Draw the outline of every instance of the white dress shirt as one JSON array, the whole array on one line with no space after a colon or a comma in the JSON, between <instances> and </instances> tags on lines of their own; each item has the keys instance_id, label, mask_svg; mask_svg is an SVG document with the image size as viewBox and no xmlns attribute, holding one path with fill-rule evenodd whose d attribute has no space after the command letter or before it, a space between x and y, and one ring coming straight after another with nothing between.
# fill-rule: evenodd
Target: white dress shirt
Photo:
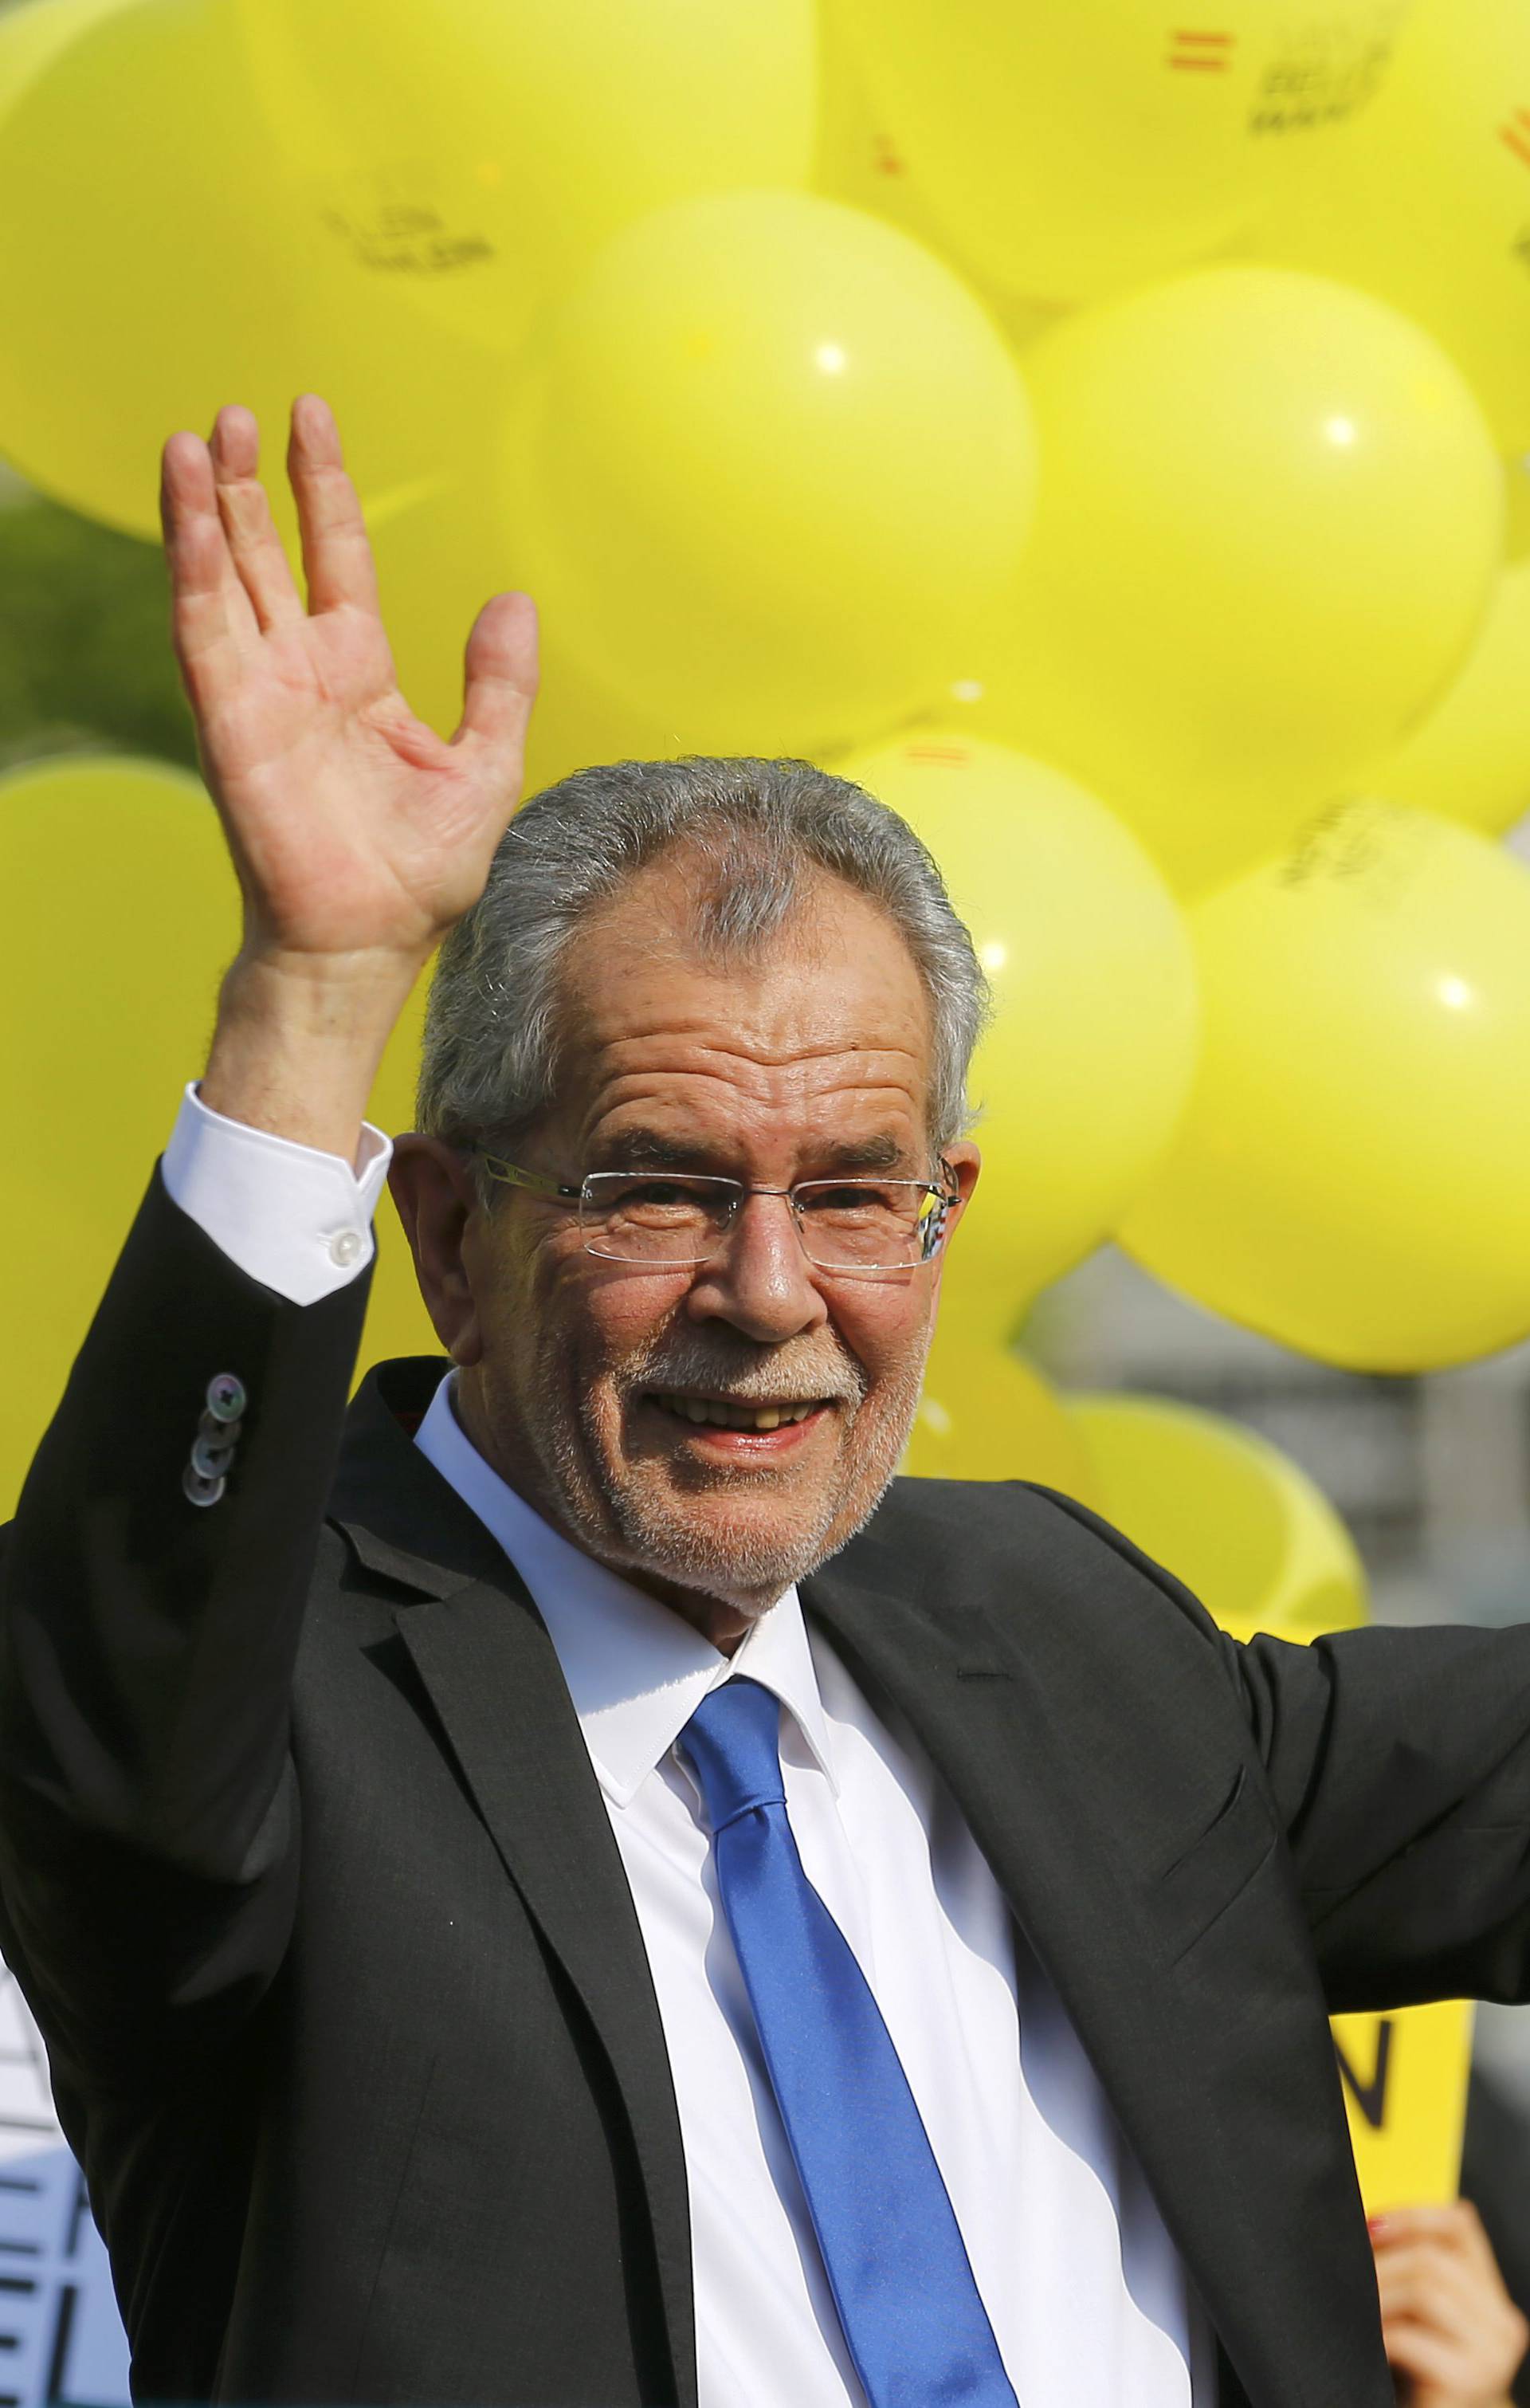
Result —
<instances>
[{"instance_id":1,"label":"white dress shirt","mask_svg":"<svg viewBox=\"0 0 1530 2408\"><path fill-rule=\"evenodd\" d=\"M720 1903L700 1787L674 1744L702 1696L734 1673L748 1673L779 1698L782 1786L804 1869L851 1946L892 2036L948 2189L978 2286L1021 2408L1215 2408L1215 2348L1147 2184L1050 1981L1030 1951L947 1787L902 1717L875 1712L832 1644L806 1621L794 1587L757 1620L729 1659L679 1617L558 1535L478 1454L452 1410L453 1370L437 1386L414 1441L496 1538L526 1584L556 1650L632 1888L670 2052L690 2189L700 2408L864 2408ZM353 1278L371 1254L370 1218L393 1148L367 1125L359 1167L231 1122L202 1105L192 1083L163 1164L167 1190L237 1264L275 1290L305 1303Z\"/></svg>"}]
</instances>

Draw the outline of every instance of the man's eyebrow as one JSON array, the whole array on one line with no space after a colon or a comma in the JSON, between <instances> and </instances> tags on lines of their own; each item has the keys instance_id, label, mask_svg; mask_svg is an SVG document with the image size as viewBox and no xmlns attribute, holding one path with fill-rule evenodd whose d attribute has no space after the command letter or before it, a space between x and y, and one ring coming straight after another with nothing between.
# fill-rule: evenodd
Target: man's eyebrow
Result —
<instances>
[{"instance_id":1,"label":"man's eyebrow","mask_svg":"<svg viewBox=\"0 0 1530 2408\"><path fill-rule=\"evenodd\" d=\"M599 1168L665 1170L704 1169L708 1167L708 1148L696 1140L683 1140L646 1127L631 1127L598 1141L593 1150Z\"/></svg>"},{"instance_id":2,"label":"man's eyebrow","mask_svg":"<svg viewBox=\"0 0 1530 2408\"><path fill-rule=\"evenodd\" d=\"M684 1139L642 1126L626 1129L596 1143L592 1167L639 1170L708 1171L725 1159L721 1149L699 1139ZM813 1177L834 1172L891 1171L907 1165L909 1158L906 1147L889 1131L856 1139L836 1140L815 1154Z\"/></svg>"},{"instance_id":3,"label":"man's eyebrow","mask_svg":"<svg viewBox=\"0 0 1530 2408\"><path fill-rule=\"evenodd\" d=\"M843 1171L892 1171L907 1164L908 1157L905 1146L890 1133L880 1133L857 1140L838 1140L827 1147L818 1158L825 1167Z\"/></svg>"}]
</instances>

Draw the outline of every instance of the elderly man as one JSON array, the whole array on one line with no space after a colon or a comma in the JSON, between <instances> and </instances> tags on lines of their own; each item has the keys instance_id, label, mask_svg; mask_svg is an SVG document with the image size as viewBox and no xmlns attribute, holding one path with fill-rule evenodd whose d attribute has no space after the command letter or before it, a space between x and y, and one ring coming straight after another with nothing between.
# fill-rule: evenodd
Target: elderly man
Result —
<instances>
[{"instance_id":1,"label":"elderly man","mask_svg":"<svg viewBox=\"0 0 1530 2408\"><path fill-rule=\"evenodd\" d=\"M48 2039L58 2102L109 2244L141 2399L492 2402L502 2408L1391 2408L1373 2272L1324 2010L1530 1988L1530 1632L1366 1632L1304 1648L1225 1641L1185 1589L1089 1512L1044 1488L895 1482L951 1243L978 1178L962 1100L982 982L933 867L906 828L857 788L794 761L628 762L578 773L511 818L536 682L535 614L523 595L489 603L468 639L464 720L450 745L415 721L394 685L364 530L327 409L297 405L290 457L310 592L304 609L270 526L248 412L165 447L165 514L179 653L247 914L213 1037L28 1480L0 1562L0 1940ZM385 1166L443 1356L376 1365L346 1411ZM437 943L415 1130L390 1143L362 1117L389 1030Z\"/></svg>"}]
</instances>

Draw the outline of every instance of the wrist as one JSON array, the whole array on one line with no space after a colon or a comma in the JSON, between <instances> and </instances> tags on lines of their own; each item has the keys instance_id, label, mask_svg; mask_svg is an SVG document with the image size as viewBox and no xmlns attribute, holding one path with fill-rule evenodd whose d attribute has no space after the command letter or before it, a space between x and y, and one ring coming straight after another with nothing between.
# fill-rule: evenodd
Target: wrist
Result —
<instances>
[{"instance_id":1,"label":"wrist","mask_svg":"<svg viewBox=\"0 0 1530 2408\"><path fill-rule=\"evenodd\" d=\"M225 970L220 992L220 1011L278 1021L288 1027L342 1039L381 1027L386 1039L408 1000L429 953L402 954L377 948L315 954L246 943Z\"/></svg>"},{"instance_id":2,"label":"wrist","mask_svg":"<svg viewBox=\"0 0 1530 2408\"><path fill-rule=\"evenodd\" d=\"M422 963L366 955L301 956L241 953L230 967L220 989L217 1025L198 1092L202 1102L222 1115L337 1155L354 1165L366 1105L386 1047Z\"/></svg>"}]
</instances>

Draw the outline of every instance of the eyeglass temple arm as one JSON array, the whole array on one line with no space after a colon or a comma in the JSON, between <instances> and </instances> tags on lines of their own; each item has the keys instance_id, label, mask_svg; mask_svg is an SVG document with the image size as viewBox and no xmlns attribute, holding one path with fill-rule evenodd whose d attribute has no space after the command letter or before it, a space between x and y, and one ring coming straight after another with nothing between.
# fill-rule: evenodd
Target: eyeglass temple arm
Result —
<instances>
[{"instance_id":1,"label":"eyeglass temple arm","mask_svg":"<svg viewBox=\"0 0 1530 2408\"><path fill-rule=\"evenodd\" d=\"M492 1177L542 1197L578 1201L582 1192L580 1187L567 1185L548 1175L528 1171L479 1148L474 1148L480 1155Z\"/></svg>"}]
</instances>

